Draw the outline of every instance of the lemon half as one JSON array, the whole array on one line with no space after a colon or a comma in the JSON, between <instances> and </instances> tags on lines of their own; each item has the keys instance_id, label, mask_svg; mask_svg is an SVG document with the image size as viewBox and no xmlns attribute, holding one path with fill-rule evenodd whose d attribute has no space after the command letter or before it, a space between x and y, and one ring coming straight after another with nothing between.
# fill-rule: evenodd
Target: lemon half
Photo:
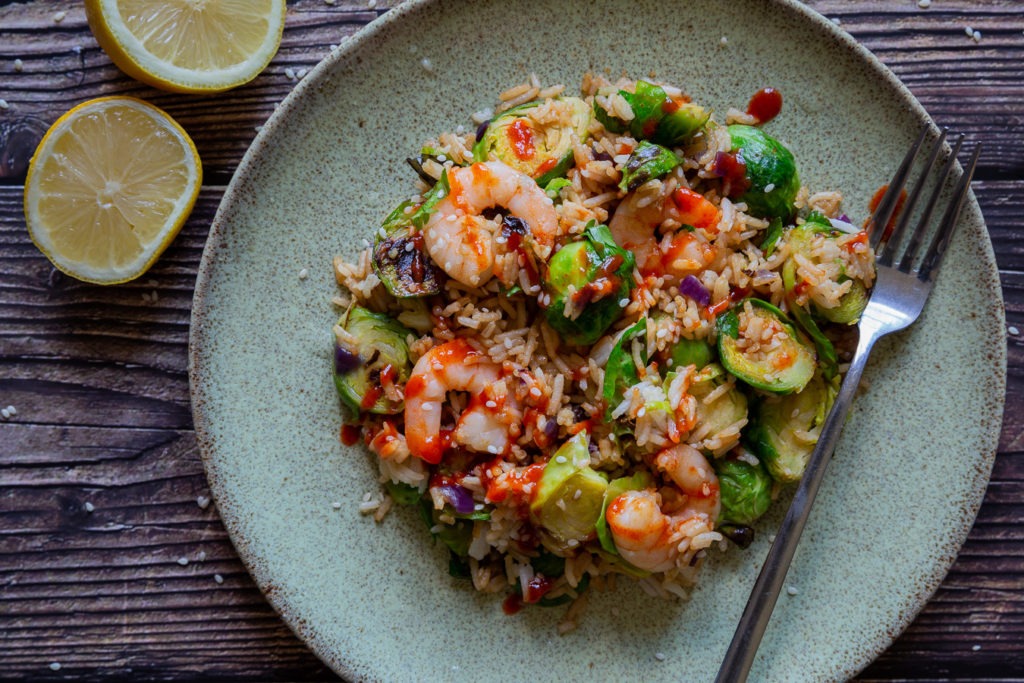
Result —
<instances>
[{"instance_id":1,"label":"lemon half","mask_svg":"<svg viewBox=\"0 0 1024 683\"><path fill-rule=\"evenodd\" d=\"M113 284L128 281L144 273L175 237L192 209L201 184L201 164L195 146L184 130L165 112L145 102L126 96L93 99L73 108L54 123L42 139L30 163L24 194L24 210L31 239L59 270L79 279L100 284Z\"/></svg>"},{"instance_id":2,"label":"lemon half","mask_svg":"<svg viewBox=\"0 0 1024 683\"><path fill-rule=\"evenodd\" d=\"M129 76L155 87L176 92L207 93L223 91L243 84L255 78L273 58L280 44L286 11L285 0L85 0L88 22L97 41L114 63Z\"/></svg>"}]
</instances>

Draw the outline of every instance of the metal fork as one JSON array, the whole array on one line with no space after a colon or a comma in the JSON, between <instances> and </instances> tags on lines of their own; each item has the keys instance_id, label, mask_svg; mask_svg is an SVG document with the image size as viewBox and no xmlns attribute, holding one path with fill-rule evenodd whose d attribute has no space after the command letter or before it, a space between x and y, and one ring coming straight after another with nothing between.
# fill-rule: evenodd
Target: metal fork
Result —
<instances>
[{"instance_id":1,"label":"metal fork","mask_svg":"<svg viewBox=\"0 0 1024 683\"><path fill-rule=\"evenodd\" d=\"M887 230L929 128L925 126L900 165L870 220L868 228L870 245L876 250L877 279L869 300L858 324L859 341L849 368L792 501L755 584L715 683L743 683L746 679L758 647L768 624L816 494L823 479L869 355L876 341L885 335L905 329L919 317L932 288L934 274L950 241L968 192L980 151L977 146L955 188L937 229L933 231L923 255L919 258L922 246L929 237L931 219L964 140L961 134L943 166L930 197L906 246L901 248L910 218L943 147L946 135L944 130L933 145L924 168L906 199L903 211L894 227Z\"/></svg>"}]
</instances>

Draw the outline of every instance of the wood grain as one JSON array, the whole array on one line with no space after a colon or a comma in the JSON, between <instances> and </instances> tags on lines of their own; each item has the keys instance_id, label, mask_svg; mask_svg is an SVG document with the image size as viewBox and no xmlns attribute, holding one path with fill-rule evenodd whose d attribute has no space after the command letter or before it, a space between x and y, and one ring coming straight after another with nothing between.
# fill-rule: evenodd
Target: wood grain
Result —
<instances>
[{"instance_id":1,"label":"wood grain","mask_svg":"<svg viewBox=\"0 0 1024 683\"><path fill-rule=\"evenodd\" d=\"M385 8L308 0L290 3L283 48L268 70L251 84L222 96L206 98L166 94L135 83L116 70L91 38L79 3L37 0L0 5L0 95L10 107L0 110L0 406L15 405L19 414L0 425L0 680L251 681L336 679L277 618L244 570L213 507L196 503L209 495L192 430L186 367L188 324L195 275L209 225L225 186L256 130L295 84L285 71L307 69ZM195 136L207 179L193 215L171 248L142 280L114 288L90 286L58 274L28 240L20 210L24 163L43 129L71 105L100 94L138 95L168 110ZM974 189L987 221L1000 268L1009 324L1024 330L1024 37L1024 11L1016 1L935 1L927 12L911 1L830 0L808 3L844 27L896 72L938 122L987 143ZM981 513L952 571L910 628L859 678L864 681L1024 681L1024 337L1009 336L1007 407L996 466ZM965 24L984 32L980 44L965 37ZM13 59L23 59L23 71L13 71ZM52 19L57 11L68 12L59 25Z\"/></svg>"}]
</instances>

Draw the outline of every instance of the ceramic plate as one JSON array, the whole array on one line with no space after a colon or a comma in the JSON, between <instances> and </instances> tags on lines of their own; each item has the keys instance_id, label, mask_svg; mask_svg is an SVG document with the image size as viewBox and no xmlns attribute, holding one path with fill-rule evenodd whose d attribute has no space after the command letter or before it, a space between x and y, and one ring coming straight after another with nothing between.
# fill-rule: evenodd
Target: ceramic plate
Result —
<instances>
[{"instance_id":1,"label":"ceramic plate","mask_svg":"<svg viewBox=\"0 0 1024 683\"><path fill-rule=\"evenodd\" d=\"M402 6L375 22L307 76L266 125L235 174L212 227L197 283L190 354L195 424L212 491L238 551L269 600L301 638L336 671L349 679L398 681L575 680L584 672L598 680L712 680L767 549L767 537L783 512L761 524L760 541L746 552L715 553L689 603L659 601L623 580L615 592L593 594L580 629L560 638L554 629L562 610L529 609L511 618L502 613L500 596L481 596L447 574L447 552L431 543L414 511L400 508L379 525L357 512L362 494L374 487L376 471L364 450L339 444L339 406L331 380L332 256L354 257L361 242L410 190L412 176L403 159L429 137L469 122L471 113L491 105L498 92L535 72L542 82L577 86L588 69L657 77L685 88L697 101L723 114L768 84L782 91L786 105L770 130L792 146L806 184L845 191L845 211L862 221L870 195L890 174L928 115L890 72L829 21L792 2L739 0L592 2L477 0L454 5L431 0ZM798 594L783 595L755 664L753 680L794 681L844 680L866 665L907 625L941 581L970 528L988 480L999 433L1005 380L1004 324L994 255L978 208L972 197L926 313L910 331L879 344L867 371L870 388L855 405L788 579Z\"/></svg>"}]
</instances>

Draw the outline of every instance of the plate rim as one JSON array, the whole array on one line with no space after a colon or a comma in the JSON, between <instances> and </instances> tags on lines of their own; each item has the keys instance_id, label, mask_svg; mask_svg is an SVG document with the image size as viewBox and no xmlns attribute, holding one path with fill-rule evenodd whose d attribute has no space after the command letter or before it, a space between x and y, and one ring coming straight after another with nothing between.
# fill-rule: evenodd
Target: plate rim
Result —
<instances>
[{"instance_id":1,"label":"plate rim","mask_svg":"<svg viewBox=\"0 0 1024 683\"><path fill-rule=\"evenodd\" d=\"M253 165L297 102L318 86L321 76L390 26L431 5L441 5L443 0L407 0L377 17L331 51L293 88L260 129L232 175L213 218L198 268L189 327L188 368L190 403L198 449L217 510L242 563L269 604L298 638L323 662L346 680L363 680L355 669L323 640L318 628L293 611L286 597L274 586L274 577L264 574L257 551L241 533L240 511L225 492L216 463L200 388L205 376L201 349L205 336L206 295L214 277L216 254L224 244L223 223L237 201L236 193L254 171ZM880 636L873 642L864 642L857 656L845 663L837 662L834 669L836 678L852 678L869 665L903 633L934 595L957 558L974 523L987 490L998 449L1001 420L1005 408L1007 352L1005 344L993 343L998 373L998 391L990 406L995 421L989 444L982 444L979 454L977 485L962 502L959 528L947 538L942 554L917 592L904 596L911 608L900 611L893 624L878 624ZM837 45L847 49L897 93L914 117L936 134L939 128L923 106L891 69L852 36L822 14L796 0L769 0L770 4L826 33ZM992 302L1005 329L1005 307L990 234L972 189L967 202L981 219L985 242L985 289L995 294Z\"/></svg>"}]
</instances>

